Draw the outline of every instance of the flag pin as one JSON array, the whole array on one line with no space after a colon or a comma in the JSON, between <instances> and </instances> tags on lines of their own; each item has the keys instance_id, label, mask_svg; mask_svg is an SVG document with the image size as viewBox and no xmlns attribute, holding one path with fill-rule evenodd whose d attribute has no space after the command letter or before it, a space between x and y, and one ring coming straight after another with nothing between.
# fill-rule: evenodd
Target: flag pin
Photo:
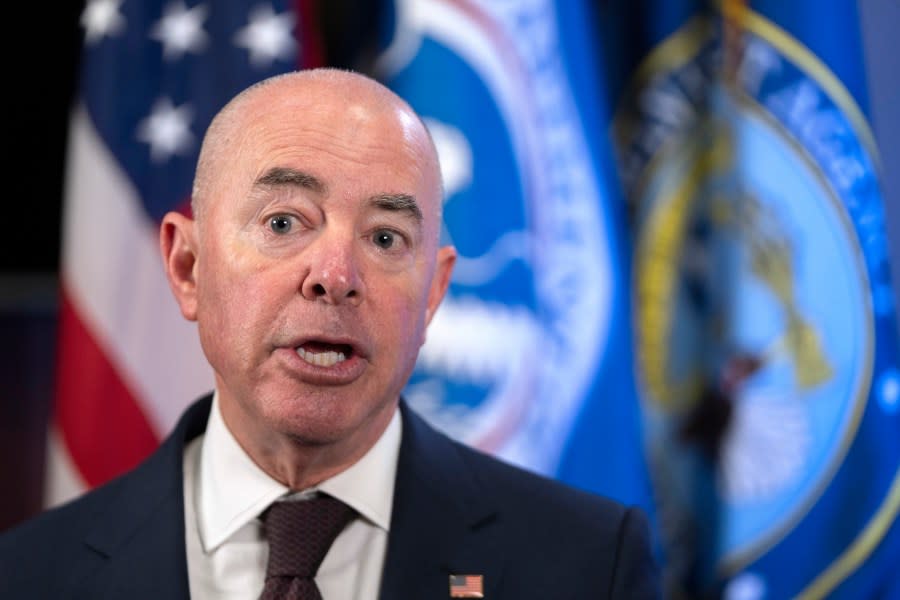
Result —
<instances>
[{"instance_id":1,"label":"flag pin","mask_svg":"<svg viewBox=\"0 0 900 600\"><path fill-rule=\"evenodd\" d=\"M449 589L451 598L483 598L483 575L449 575Z\"/></svg>"}]
</instances>

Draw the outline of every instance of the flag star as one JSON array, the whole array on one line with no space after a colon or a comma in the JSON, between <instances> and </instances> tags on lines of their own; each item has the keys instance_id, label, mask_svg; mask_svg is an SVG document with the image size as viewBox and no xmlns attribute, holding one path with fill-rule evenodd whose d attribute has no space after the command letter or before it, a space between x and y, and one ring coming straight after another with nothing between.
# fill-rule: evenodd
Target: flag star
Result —
<instances>
[{"instance_id":1,"label":"flag star","mask_svg":"<svg viewBox=\"0 0 900 600\"><path fill-rule=\"evenodd\" d=\"M197 53L205 47L208 41L208 36L201 26L208 13L207 6L200 4L189 10L183 2L176 0L167 5L164 16L155 24L150 33L151 38L162 42L164 48L163 53L164 58L168 60L176 60L189 51Z\"/></svg>"},{"instance_id":2,"label":"flag star","mask_svg":"<svg viewBox=\"0 0 900 600\"><path fill-rule=\"evenodd\" d=\"M192 147L194 140L194 135L190 132L189 123L193 116L193 111L188 103L176 108L169 98L160 98L155 104L150 115L140 122L138 126L137 136L139 140L150 145L151 159L156 163L166 162L173 154L184 154Z\"/></svg>"},{"instance_id":3,"label":"flag star","mask_svg":"<svg viewBox=\"0 0 900 600\"><path fill-rule=\"evenodd\" d=\"M250 62L255 66L262 68L270 66L273 61L278 59L287 61L293 59L296 44L292 32L295 22L295 16L289 11L277 15L269 5L262 5L257 7L249 14L249 24L237 32L234 39L235 45L248 49L250 53Z\"/></svg>"},{"instance_id":4,"label":"flag star","mask_svg":"<svg viewBox=\"0 0 900 600\"><path fill-rule=\"evenodd\" d=\"M126 23L124 17L120 14L119 10L123 0L90 0L80 16L80 23L85 29L85 40L88 45L98 42L105 36L111 36L122 32L125 28Z\"/></svg>"}]
</instances>

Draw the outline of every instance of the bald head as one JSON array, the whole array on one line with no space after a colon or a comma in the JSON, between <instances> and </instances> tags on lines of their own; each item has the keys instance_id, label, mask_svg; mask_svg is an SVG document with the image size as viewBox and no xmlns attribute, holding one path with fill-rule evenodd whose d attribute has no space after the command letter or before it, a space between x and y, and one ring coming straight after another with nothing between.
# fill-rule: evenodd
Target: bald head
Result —
<instances>
[{"instance_id":1,"label":"bald head","mask_svg":"<svg viewBox=\"0 0 900 600\"><path fill-rule=\"evenodd\" d=\"M433 180L434 211L440 219L442 190L437 153L432 139L422 120L406 102L386 87L367 77L353 72L326 68L287 73L272 77L255 84L235 96L213 119L204 137L196 171L192 193L192 209L196 219L201 222L205 206L216 195L218 186L234 184L228 181L229 165L250 148L259 132L254 124L265 118L278 118L286 127L292 121L302 126L326 129L356 123L360 128L376 120L385 121L415 152L411 159L417 162L423 176Z\"/></svg>"}]
</instances>

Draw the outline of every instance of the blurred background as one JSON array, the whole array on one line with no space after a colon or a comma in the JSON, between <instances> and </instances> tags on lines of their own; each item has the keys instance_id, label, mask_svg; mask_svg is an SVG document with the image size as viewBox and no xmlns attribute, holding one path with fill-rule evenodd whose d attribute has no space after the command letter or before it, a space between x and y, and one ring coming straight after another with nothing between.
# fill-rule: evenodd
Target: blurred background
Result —
<instances>
[{"instance_id":1,"label":"blurred background","mask_svg":"<svg viewBox=\"0 0 900 600\"><path fill-rule=\"evenodd\" d=\"M900 598L898 370L894 298L900 272L900 53L897 45L900 5L896 0L807 2L569 1L230 2L93 0L53 8L15 2L8 23L33 27L20 43L7 38L7 218L0 255L0 429L0 530L127 470L152 451L186 405L212 385L190 326L180 321L155 256L155 225L166 210L186 210L199 137L212 116L233 93L259 78L299 67L334 66L365 71L402 95L423 115L438 145L447 189L445 239L460 248L460 266L404 397L441 429L512 462L645 508L651 517L670 597L780 598L785 597Z\"/></svg>"}]
</instances>

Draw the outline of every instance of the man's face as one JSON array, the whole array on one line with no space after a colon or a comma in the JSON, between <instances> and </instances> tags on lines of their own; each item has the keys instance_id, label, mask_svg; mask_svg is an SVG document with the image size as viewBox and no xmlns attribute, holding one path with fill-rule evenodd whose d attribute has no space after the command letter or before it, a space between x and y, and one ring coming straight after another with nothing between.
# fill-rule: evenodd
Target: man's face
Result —
<instances>
[{"instance_id":1,"label":"man's face","mask_svg":"<svg viewBox=\"0 0 900 600\"><path fill-rule=\"evenodd\" d=\"M346 441L366 448L378 437L392 414L400 392L413 367L428 322L442 297L453 261L452 249L441 249L436 267L439 189L432 155L418 123L410 115L391 107L361 103L347 107L346 100L327 98L314 102L298 93L283 93L275 104L258 105L254 118L244 120L244 135L225 152L215 184L207 191L197 228L196 313L202 346L215 371L222 411L238 439L280 433L312 446Z\"/></svg>"}]
</instances>

